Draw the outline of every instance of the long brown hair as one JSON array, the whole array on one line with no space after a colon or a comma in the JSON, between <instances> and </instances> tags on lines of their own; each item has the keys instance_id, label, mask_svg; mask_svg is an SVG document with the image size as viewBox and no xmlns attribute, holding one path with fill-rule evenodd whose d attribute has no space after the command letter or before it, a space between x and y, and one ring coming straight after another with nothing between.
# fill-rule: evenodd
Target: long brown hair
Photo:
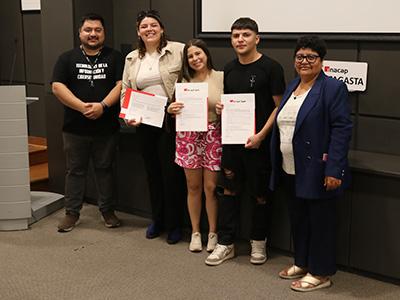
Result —
<instances>
[{"instance_id":1,"label":"long brown hair","mask_svg":"<svg viewBox=\"0 0 400 300\"><path fill-rule=\"evenodd\" d=\"M136 22L137 31L139 31L139 27L143 19L147 17L151 17L157 21L164 32L161 35L159 46L158 45L157 50L160 54L163 47L164 48L167 44L167 39L165 33L165 28L161 20L161 18L159 12L155 10L145 10L147 11L142 11L138 13L137 17ZM140 37L138 37L137 47L139 51L139 58L143 58L145 56L146 52L146 48L144 43Z\"/></svg>"},{"instance_id":2,"label":"long brown hair","mask_svg":"<svg viewBox=\"0 0 400 300\"><path fill-rule=\"evenodd\" d=\"M207 45L203 40L199 39L190 39L185 45L183 52L183 61L180 78L184 78L185 80L189 81L194 77L195 73L195 72L190 66L188 62L188 55L187 53L189 48L193 46L197 47L203 50L207 57L207 69L212 71L213 67L214 69L210 52L207 47Z\"/></svg>"}]
</instances>

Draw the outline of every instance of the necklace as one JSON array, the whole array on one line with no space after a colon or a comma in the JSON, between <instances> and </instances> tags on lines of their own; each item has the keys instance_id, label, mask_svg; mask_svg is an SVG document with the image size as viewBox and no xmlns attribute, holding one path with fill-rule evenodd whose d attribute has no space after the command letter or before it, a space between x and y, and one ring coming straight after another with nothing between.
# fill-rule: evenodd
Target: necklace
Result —
<instances>
[{"instance_id":1,"label":"necklace","mask_svg":"<svg viewBox=\"0 0 400 300\"><path fill-rule=\"evenodd\" d=\"M83 54L86 59L86 60L90 66L91 70L91 74L88 80L90 84L90 87L94 87L93 74L93 68L96 64L101 53L101 51L100 49L96 56L94 61L92 62L89 58L85 51L84 50L82 46L80 47Z\"/></svg>"},{"instance_id":2,"label":"necklace","mask_svg":"<svg viewBox=\"0 0 400 300\"><path fill-rule=\"evenodd\" d=\"M155 66L155 64L159 62L160 54L157 52L153 53L155 54L150 54L146 53L145 63L148 70L148 71L152 71L153 70L153 66Z\"/></svg>"}]
</instances>

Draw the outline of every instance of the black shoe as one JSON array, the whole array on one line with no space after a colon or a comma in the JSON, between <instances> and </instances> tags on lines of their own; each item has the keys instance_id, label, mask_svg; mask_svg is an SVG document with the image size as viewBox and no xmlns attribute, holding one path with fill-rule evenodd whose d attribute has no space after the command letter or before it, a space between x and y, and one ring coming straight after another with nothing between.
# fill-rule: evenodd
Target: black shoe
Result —
<instances>
[{"instance_id":1,"label":"black shoe","mask_svg":"<svg viewBox=\"0 0 400 300\"><path fill-rule=\"evenodd\" d=\"M171 230L168 234L167 239L167 243L170 244L175 244L179 242L182 238L182 233L180 228L175 228L177 229Z\"/></svg>"},{"instance_id":2,"label":"black shoe","mask_svg":"<svg viewBox=\"0 0 400 300\"><path fill-rule=\"evenodd\" d=\"M148 227L146 231L146 238L148 239L152 239L157 237L160 236L161 230L160 226L158 225L156 224L158 223L152 222Z\"/></svg>"}]
</instances>

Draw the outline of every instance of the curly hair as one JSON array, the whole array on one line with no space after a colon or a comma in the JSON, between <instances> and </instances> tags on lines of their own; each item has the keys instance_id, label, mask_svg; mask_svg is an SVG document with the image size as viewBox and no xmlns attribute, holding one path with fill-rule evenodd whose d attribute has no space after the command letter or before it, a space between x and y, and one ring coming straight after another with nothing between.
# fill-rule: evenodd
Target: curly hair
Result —
<instances>
[{"instance_id":1,"label":"curly hair","mask_svg":"<svg viewBox=\"0 0 400 300\"><path fill-rule=\"evenodd\" d=\"M294 53L295 56L298 51L298 50L308 48L318 53L319 57L323 60L327 52L327 47L325 41L317 36L313 35L307 35L305 36L301 36L297 41Z\"/></svg>"}]
</instances>

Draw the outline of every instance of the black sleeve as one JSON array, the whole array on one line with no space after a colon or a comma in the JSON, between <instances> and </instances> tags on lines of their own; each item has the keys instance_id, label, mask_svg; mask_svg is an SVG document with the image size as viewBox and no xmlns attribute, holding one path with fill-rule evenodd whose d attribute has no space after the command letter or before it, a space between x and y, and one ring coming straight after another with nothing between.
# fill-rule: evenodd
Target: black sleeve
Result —
<instances>
[{"instance_id":1,"label":"black sleeve","mask_svg":"<svg viewBox=\"0 0 400 300\"><path fill-rule=\"evenodd\" d=\"M54 67L53 72L51 83L56 82L60 82L66 84L68 83L69 73L68 61L68 57L67 53L63 53L65 54L60 55Z\"/></svg>"},{"instance_id":2,"label":"black sleeve","mask_svg":"<svg viewBox=\"0 0 400 300\"><path fill-rule=\"evenodd\" d=\"M279 95L283 95L283 94L285 90L285 85L284 72L282 66L278 63L274 61L273 62L271 66L270 80L270 84L271 92L273 96Z\"/></svg>"},{"instance_id":3,"label":"black sleeve","mask_svg":"<svg viewBox=\"0 0 400 300\"><path fill-rule=\"evenodd\" d=\"M115 51L115 77L116 81L118 81L122 80L123 71L124 67L124 58L120 52L119 51Z\"/></svg>"}]
</instances>

